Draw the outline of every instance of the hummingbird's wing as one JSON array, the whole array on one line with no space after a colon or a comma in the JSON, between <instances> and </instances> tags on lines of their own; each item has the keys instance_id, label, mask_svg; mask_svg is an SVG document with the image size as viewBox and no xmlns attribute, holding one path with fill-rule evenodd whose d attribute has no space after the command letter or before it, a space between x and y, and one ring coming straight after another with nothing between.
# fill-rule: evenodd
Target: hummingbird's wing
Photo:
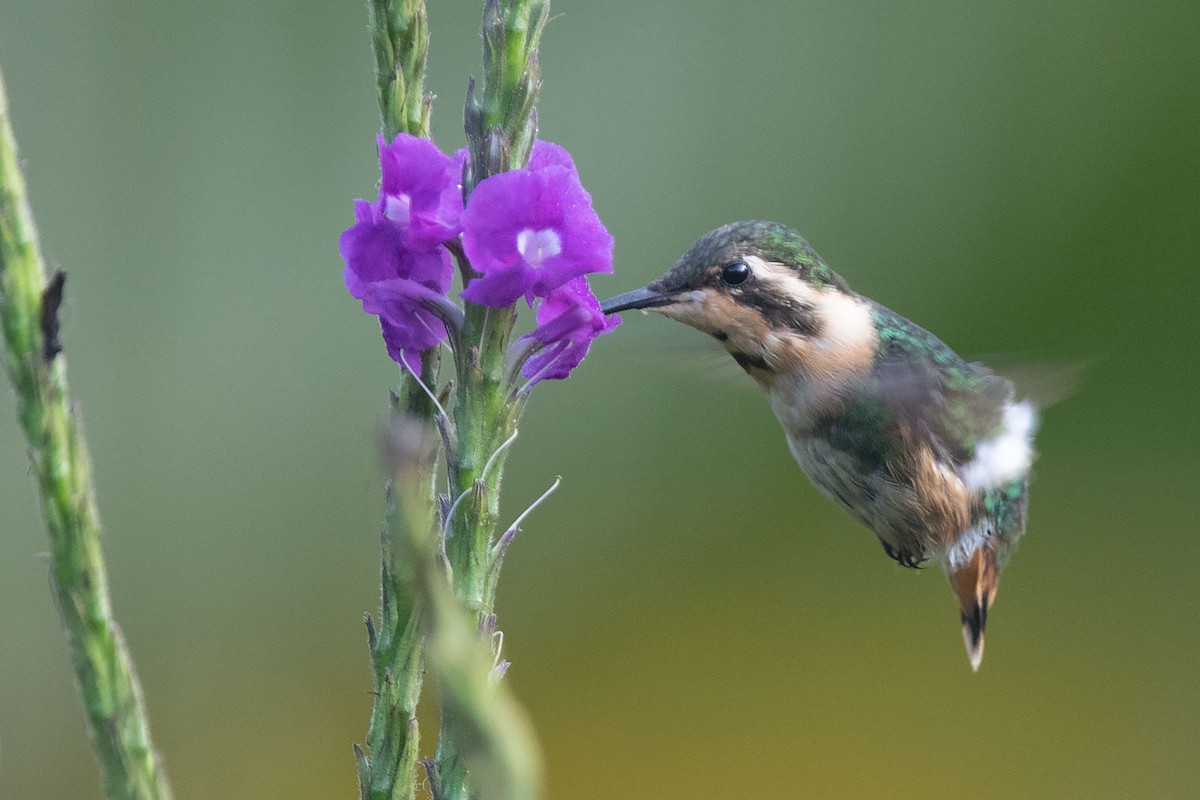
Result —
<instances>
[{"instance_id":1,"label":"hummingbird's wing","mask_svg":"<svg viewBox=\"0 0 1200 800\"><path fill-rule=\"evenodd\" d=\"M974 359L987 364L993 372L1011 381L1017 389L1018 396L1030 400L1038 410L1044 410L1068 399L1078 392L1086 376L1098 362L1098 357L1083 358L1076 360L1053 359L1019 353L991 353L976 355Z\"/></svg>"},{"instance_id":2,"label":"hummingbird's wing","mask_svg":"<svg viewBox=\"0 0 1200 800\"><path fill-rule=\"evenodd\" d=\"M976 443L995 433L1003 423L1003 409L1013 396L1013 384L980 365L963 362L955 356L958 364L940 364L917 357L898 358L894 356L877 364L872 377L877 391L890 416L914 438L929 444L940 461L954 468L960 467L973 457Z\"/></svg>"},{"instance_id":3,"label":"hummingbird's wing","mask_svg":"<svg viewBox=\"0 0 1200 800\"><path fill-rule=\"evenodd\" d=\"M966 362L936 336L877 303L873 309L880 340L871 376L872 388L881 398L890 415L913 436L928 443L940 461L953 468L959 468L973 457L976 443L996 433L1002 427L1004 409L1014 396L1012 384L980 364Z\"/></svg>"},{"instance_id":4,"label":"hummingbird's wing","mask_svg":"<svg viewBox=\"0 0 1200 800\"><path fill-rule=\"evenodd\" d=\"M974 525L980 498L964 484L960 471L973 460L977 444L995 435L1004 425L1004 409L1013 396L1012 384L980 365L967 363L934 335L885 308L877 305L873 308L879 343L870 373L846 395L821 428L822 445L832 453L810 455L810 477L832 495L875 532L889 557L906 566L916 566L953 545Z\"/></svg>"}]
</instances>

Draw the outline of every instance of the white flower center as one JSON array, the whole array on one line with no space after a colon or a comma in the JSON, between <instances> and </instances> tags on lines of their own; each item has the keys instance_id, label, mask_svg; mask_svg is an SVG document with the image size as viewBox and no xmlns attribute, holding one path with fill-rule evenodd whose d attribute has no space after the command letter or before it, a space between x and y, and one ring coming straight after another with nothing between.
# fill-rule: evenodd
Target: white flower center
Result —
<instances>
[{"instance_id":1,"label":"white flower center","mask_svg":"<svg viewBox=\"0 0 1200 800\"><path fill-rule=\"evenodd\" d=\"M384 212L385 217L397 223L402 226L408 226L411 222L411 197L405 193L400 195L388 195L385 197Z\"/></svg>"},{"instance_id":2,"label":"white flower center","mask_svg":"<svg viewBox=\"0 0 1200 800\"><path fill-rule=\"evenodd\" d=\"M525 228L519 232L517 238L517 246L520 253L529 265L536 268L541 266L546 259L554 257L562 253L561 240L557 232L551 228L535 230Z\"/></svg>"}]
</instances>

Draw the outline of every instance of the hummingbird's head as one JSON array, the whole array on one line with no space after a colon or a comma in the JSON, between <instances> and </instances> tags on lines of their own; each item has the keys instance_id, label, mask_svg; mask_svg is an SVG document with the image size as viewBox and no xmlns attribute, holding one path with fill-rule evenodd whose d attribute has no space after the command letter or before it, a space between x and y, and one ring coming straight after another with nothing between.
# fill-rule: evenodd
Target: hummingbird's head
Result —
<instances>
[{"instance_id":1,"label":"hummingbird's head","mask_svg":"<svg viewBox=\"0 0 1200 800\"><path fill-rule=\"evenodd\" d=\"M822 372L838 371L842 361L860 363L874 352L875 337L869 308L797 232L777 222L747 221L727 224L704 235L679 260L674 267L646 287L610 298L600 305L606 314L631 309L649 309L705 332L724 344L741 366L765 384L776 374L806 367Z\"/></svg>"}]
</instances>

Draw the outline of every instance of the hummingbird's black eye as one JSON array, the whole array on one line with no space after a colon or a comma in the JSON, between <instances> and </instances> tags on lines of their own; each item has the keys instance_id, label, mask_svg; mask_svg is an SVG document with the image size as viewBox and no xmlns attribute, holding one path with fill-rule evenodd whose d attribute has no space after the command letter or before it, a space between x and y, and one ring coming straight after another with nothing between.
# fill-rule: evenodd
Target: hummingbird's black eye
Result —
<instances>
[{"instance_id":1,"label":"hummingbird's black eye","mask_svg":"<svg viewBox=\"0 0 1200 800\"><path fill-rule=\"evenodd\" d=\"M721 274L721 279L726 285L735 286L743 283L752 276L752 270L745 262L739 261L735 261L725 266Z\"/></svg>"}]
</instances>

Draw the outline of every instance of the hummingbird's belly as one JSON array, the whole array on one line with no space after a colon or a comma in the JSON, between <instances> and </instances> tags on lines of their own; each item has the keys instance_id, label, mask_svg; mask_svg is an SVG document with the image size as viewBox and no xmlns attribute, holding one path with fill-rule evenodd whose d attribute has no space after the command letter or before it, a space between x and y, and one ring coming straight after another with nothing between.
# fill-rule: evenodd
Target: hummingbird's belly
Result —
<instances>
[{"instance_id":1,"label":"hummingbird's belly","mask_svg":"<svg viewBox=\"0 0 1200 800\"><path fill-rule=\"evenodd\" d=\"M951 472L939 466L927 451L913 454L901 464L885 464L868 468L852 453L837 448L821 437L789 437L789 447L798 464L818 490L875 533L897 560L912 566L945 552L969 528L970 500L960 480Z\"/></svg>"},{"instance_id":2,"label":"hummingbird's belly","mask_svg":"<svg viewBox=\"0 0 1200 800\"><path fill-rule=\"evenodd\" d=\"M876 508L880 493L872 486L868 476L863 475L851 455L833 448L825 441L815 438L795 438L788 436L789 449L802 470L817 489L825 496L843 508L860 522L878 533L880 510Z\"/></svg>"}]
</instances>

